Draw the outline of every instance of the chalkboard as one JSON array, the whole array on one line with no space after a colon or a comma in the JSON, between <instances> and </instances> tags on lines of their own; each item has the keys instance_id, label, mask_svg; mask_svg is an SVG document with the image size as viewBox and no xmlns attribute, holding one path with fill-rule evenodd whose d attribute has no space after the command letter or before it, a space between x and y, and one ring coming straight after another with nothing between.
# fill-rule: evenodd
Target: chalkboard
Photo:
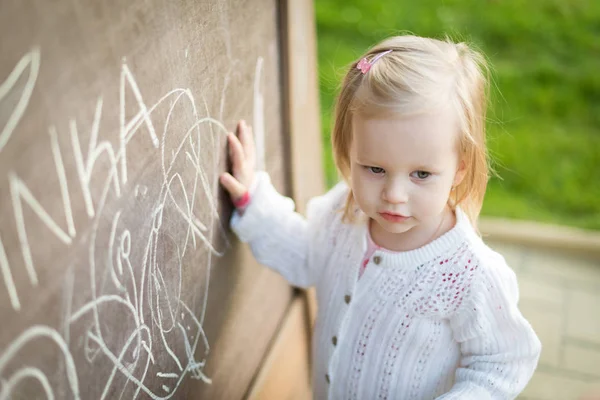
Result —
<instances>
[{"instance_id":1,"label":"chalkboard","mask_svg":"<svg viewBox=\"0 0 600 400\"><path fill-rule=\"evenodd\" d=\"M228 167L225 136L242 117L254 126L261 162L282 194L290 191L283 118L282 51L278 2L265 0L231 1L166 0L81 2L3 0L0 13L0 347L0 399L147 399L242 399L292 298L292 290L278 275L257 265L228 229L231 207L216 178Z\"/></svg>"}]
</instances>

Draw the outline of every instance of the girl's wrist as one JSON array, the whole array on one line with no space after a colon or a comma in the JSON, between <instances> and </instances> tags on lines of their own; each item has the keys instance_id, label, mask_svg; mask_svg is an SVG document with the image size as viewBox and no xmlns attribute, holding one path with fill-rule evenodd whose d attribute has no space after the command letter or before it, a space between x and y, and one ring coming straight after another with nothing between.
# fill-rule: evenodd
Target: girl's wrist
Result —
<instances>
[{"instance_id":1,"label":"girl's wrist","mask_svg":"<svg viewBox=\"0 0 600 400\"><path fill-rule=\"evenodd\" d=\"M256 176L257 175L253 175L250 180L250 184L247 186L247 190L243 195L233 202L233 204L237 211L242 215L244 211L250 203L253 195L258 185L258 180Z\"/></svg>"},{"instance_id":2,"label":"girl's wrist","mask_svg":"<svg viewBox=\"0 0 600 400\"><path fill-rule=\"evenodd\" d=\"M250 192L246 191L241 197L233 202L235 208L239 210L247 208L246 207L250 201Z\"/></svg>"}]
</instances>

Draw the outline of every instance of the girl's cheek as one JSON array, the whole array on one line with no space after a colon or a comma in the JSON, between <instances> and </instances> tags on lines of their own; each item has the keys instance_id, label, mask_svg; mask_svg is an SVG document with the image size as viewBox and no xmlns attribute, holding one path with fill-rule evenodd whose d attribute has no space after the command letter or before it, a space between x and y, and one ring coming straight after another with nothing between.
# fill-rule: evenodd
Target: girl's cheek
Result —
<instances>
[{"instance_id":1,"label":"girl's cheek","mask_svg":"<svg viewBox=\"0 0 600 400\"><path fill-rule=\"evenodd\" d=\"M375 186L372 181L368 180L369 179L364 179L364 177L359 177L354 183L353 187L354 185L355 192L362 198L360 199L365 199L371 193L375 190Z\"/></svg>"},{"instance_id":2,"label":"girl's cheek","mask_svg":"<svg viewBox=\"0 0 600 400\"><path fill-rule=\"evenodd\" d=\"M378 186L377 181L372 179L366 178L364 176L360 179L359 184L360 186L363 191L367 191L371 192L375 190L376 190L377 186Z\"/></svg>"}]
</instances>

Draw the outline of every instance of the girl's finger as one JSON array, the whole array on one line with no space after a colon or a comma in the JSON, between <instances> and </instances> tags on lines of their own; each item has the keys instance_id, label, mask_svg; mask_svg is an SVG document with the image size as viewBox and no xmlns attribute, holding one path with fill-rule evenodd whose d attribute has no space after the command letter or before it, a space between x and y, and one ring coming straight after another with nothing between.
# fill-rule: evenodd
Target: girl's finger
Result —
<instances>
[{"instance_id":1,"label":"girl's finger","mask_svg":"<svg viewBox=\"0 0 600 400\"><path fill-rule=\"evenodd\" d=\"M244 150L240 141L234 134L230 133L228 136L229 143L230 155L232 159L232 167L234 176L239 177L239 175L242 171L245 163L245 157Z\"/></svg>"},{"instance_id":2,"label":"girl's finger","mask_svg":"<svg viewBox=\"0 0 600 400\"><path fill-rule=\"evenodd\" d=\"M239 199L245 194L248 189L230 174L226 172L220 176L220 182L228 192L231 198L234 202Z\"/></svg>"},{"instance_id":3,"label":"girl's finger","mask_svg":"<svg viewBox=\"0 0 600 400\"><path fill-rule=\"evenodd\" d=\"M246 158L252 162L254 161L255 151L255 146L252 127L247 124L243 119L238 125L238 136L244 150Z\"/></svg>"}]
</instances>

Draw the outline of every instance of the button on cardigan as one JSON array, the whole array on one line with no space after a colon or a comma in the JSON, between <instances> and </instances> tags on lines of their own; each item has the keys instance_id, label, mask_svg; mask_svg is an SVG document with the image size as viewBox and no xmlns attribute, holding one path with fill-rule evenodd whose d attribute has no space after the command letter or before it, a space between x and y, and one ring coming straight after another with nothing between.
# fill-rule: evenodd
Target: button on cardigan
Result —
<instances>
[{"instance_id":1,"label":"button on cardigan","mask_svg":"<svg viewBox=\"0 0 600 400\"><path fill-rule=\"evenodd\" d=\"M277 193L265 172L259 172L250 203L242 215L234 211L230 225L241 240L248 243L259 262L279 272L293 285L299 287L316 286L318 311L313 341L313 399L353 399L358 400L425 399L462 400L513 399L523 390L535 370L541 350L540 341L517 307L518 289L515 275L502 257L484 244L460 209L456 209L457 223L451 230L423 247L405 252L375 250L363 275L358 279L361 262L366 250L367 222L345 223L340 216L349 188L342 182L322 196L312 199L308 205L306 218L294 211L294 201Z\"/></svg>"}]
</instances>

